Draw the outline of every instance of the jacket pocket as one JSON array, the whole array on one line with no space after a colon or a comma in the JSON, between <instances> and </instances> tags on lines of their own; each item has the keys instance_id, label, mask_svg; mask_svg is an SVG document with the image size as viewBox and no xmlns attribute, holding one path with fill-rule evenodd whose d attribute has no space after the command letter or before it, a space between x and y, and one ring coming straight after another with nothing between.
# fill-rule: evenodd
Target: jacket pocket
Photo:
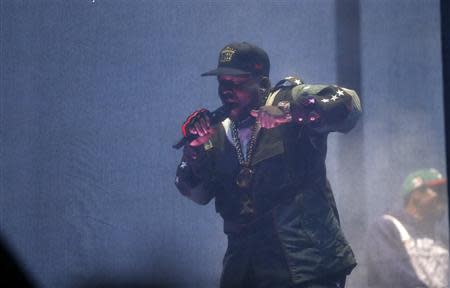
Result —
<instances>
[{"instance_id":1,"label":"jacket pocket","mask_svg":"<svg viewBox=\"0 0 450 288\"><path fill-rule=\"evenodd\" d=\"M253 158L252 164L255 165L263 161L276 156L284 153L284 146L283 141L279 140L275 140L277 141L265 141L265 143L260 143L262 144L258 145L257 149Z\"/></svg>"},{"instance_id":2,"label":"jacket pocket","mask_svg":"<svg viewBox=\"0 0 450 288\"><path fill-rule=\"evenodd\" d=\"M317 187L315 189L309 188L304 191L302 200L303 200L300 206L303 216L301 219L301 223L309 237L313 241L315 246L326 254L331 254L335 255L342 246L348 245L335 214L328 200L325 195L325 191Z\"/></svg>"}]
</instances>

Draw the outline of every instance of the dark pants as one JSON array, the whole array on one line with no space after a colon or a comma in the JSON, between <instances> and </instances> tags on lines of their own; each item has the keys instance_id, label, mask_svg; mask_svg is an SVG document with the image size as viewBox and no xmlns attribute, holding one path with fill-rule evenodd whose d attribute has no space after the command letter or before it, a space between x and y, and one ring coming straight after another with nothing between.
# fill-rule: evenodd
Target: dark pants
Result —
<instances>
[{"instance_id":1,"label":"dark pants","mask_svg":"<svg viewBox=\"0 0 450 288\"><path fill-rule=\"evenodd\" d=\"M345 276L333 277L328 278L312 281L307 283L296 285L291 286L291 285L286 286L286 288L345 288L346 276L344 275ZM250 270L247 274L243 284L243 287L255 288L259 288L257 284L256 280L254 277L253 271Z\"/></svg>"},{"instance_id":2,"label":"dark pants","mask_svg":"<svg viewBox=\"0 0 450 288\"><path fill-rule=\"evenodd\" d=\"M295 286L293 287L298 288L345 288L346 277L345 275L343 276L335 277L318 280L303 284Z\"/></svg>"},{"instance_id":3,"label":"dark pants","mask_svg":"<svg viewBox=\"0 0 450 288\"><path fill-rule=\"evenodd\" d=\"M285 255L273 234L269 232L263 233L234 236L229 236L228 247L224 257L220 288L283 288L292 287L292 282L289 270L286 261Z\"/></svg>"},{"instance_id":4,"label":"dark pants","mask_svg":"<svg viewBox=\"0 0 450 288\"><path fill-rule=\"evenodd\" d=\"M281 247L271 242L275 240L270 236L270 232L265 234L261 235L257 242L254 238L241 237L235 238L229 237L228 248L224 258L220 288L345 288L346 275L342 274L333 276L325 277L305 283L294 285Z\"/></svg>"},{"instance_id":5,"label":"dark pants","mask_svg":"<svg viewBox=\"0 0 450 288\"><path fill-rule=\"evenodd\" d=\"M284 284L278 283L282 286L275 286L281 288L345 288L346 276L343 276L333 277L329 277L322 279L296 285L292 285L287 283ZM242 282L238 284L234 282L234 285L239 285L234 287L257 288L266 287L263 283L265 282L258 281L255 276L254 270L250 266ZM222 288L224 288L229 286L223 286L224 283L222 283ZM258 284L264 285L262 286Z\"/></svg>"}]
</instances>

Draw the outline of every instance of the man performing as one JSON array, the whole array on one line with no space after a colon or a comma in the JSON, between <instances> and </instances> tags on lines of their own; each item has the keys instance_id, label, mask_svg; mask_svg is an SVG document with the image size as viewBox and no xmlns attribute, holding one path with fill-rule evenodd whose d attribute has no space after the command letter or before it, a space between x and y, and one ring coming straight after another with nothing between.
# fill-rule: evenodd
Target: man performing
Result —
<instances>
[{"instance_id":1,"label":"man performing","mask_svg":"<svg viewBox=\"0 0 450 288\"><path fill-rule=\"evenodd\" d=\"M447 203L446 179L435 169L423 169L411 173L404 182L403 189L405 201L403 209L386 214L371 226L367 243L368 263L368 281L369 287L422 288L448 288L448 247L447 240L442 239L435 229L438 222L445 214Z\"/></svg>"},{"instance_id":2,"label":"man performing","mask_svg":"<svg viewBox=\"0 0 450 288\"><path fill-rule=\"evenodd\" d=\"M220 286L238 288L311 287L344 287L346 277L356 265L353 253L342 232L334 198L326 176L325 162L328 132L347 132L353 128L361 112L358 96L354 91L333 85L307 85L295 77L287 77L272 88L269 79L270 62L266 52L258 47L244 42L229 44L220 51L218 68L201 75L216 76L219 83L218 93L223 105L230 108L226 119L216 124L217 120L214 114L202 108L191 114L182 126L183 135L191 141L184 146L182 159L177 169L175 183L180 192L199 204L206 204L214 197L216 210L224 219L224 231L228 238L228 246L224 258Z\"/></svg>"}]
</instances>

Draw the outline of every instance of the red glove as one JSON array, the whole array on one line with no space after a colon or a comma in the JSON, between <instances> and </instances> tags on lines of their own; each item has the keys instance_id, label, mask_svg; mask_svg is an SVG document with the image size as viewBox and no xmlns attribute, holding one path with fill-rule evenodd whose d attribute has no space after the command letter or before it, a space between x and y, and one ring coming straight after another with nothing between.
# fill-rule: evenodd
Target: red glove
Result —
<instances>
[{"instance_id":1,"label":"red glove","mask_svg":"<svg viewBox=\"0 0 450 288\"><path fill-rule=\"evenodd\" d=\"M185 138L188 134L198 134L194 132L197 130L195 128L194 130L196 122L197 123L199 123L200 119L208 117L207 114L209 114L208 110L204 108L202 108L190 114L185 121L182 126L182 133Z\"/></svg>"},{"instance_id":2,"label":"red glove","mask_svg":"<svg viewBox=\"0 0 450 288\"><path fill-rule=\"evenodd\" d=\"M191 135L197 135L197 137L188 144L194 146L198 146L203 144L207 142L214 133L216 131L210 122L210 117L211 113L206 109L202 108L202 109L196 111L191 114L186 120L182 126L182 132L184 137Z\"/></svg>"}]
</instances>

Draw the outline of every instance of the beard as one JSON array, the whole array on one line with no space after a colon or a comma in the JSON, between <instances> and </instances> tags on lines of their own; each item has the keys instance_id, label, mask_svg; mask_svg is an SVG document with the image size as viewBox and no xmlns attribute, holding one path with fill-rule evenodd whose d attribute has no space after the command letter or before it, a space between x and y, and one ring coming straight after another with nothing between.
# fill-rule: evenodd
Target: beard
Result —
<instances>
[{"instance_id":1,"label":"beard","mask_svg":"<svg viewBox=\"0 0 450 288\"><path fill-rule=\"evenodd\" d=\"M237 123L242 122L249 118L254 118L250 115L250 111L254 109L258 109L261 104L261 100L262 94L261 96L260 90L256 85L253 89L247 91L248 95L248 101L244 101L232 93L229 92L227 93L219 89L219 95L221 99L223 104L229 104L231 103L234 107L230 110L229 118Z\"/></svg>"},{"instance_id":2,"label":"beard","mask_svg":"<svg viewBox=\"0 0 450 288\"><path fill-rule=\"evenodd\" d=\"M438 205L433 206L435 207L427 207L426 209L422 209L423 221L424 223L428 223L429 225L433 225L441 220L442 220L445 215L446 209L444 206Z\"/></svg>"},{"instance_id":3,"label":"beard","mask_svg":"<svg viewBox=\"0 0 450 288\"><path fill-rule=\"evenodd\" d=\"M247 122L248 119L254 119L254 117L250 115L251 110L260 108L259 107L259 103L258 98L254 95L253 95L250 102L245 104L240 104L235 108L230 111L229 118L237 123L243 122ZM236 125L239 126L241 125Z\"/></svg>"}]
</instances>

